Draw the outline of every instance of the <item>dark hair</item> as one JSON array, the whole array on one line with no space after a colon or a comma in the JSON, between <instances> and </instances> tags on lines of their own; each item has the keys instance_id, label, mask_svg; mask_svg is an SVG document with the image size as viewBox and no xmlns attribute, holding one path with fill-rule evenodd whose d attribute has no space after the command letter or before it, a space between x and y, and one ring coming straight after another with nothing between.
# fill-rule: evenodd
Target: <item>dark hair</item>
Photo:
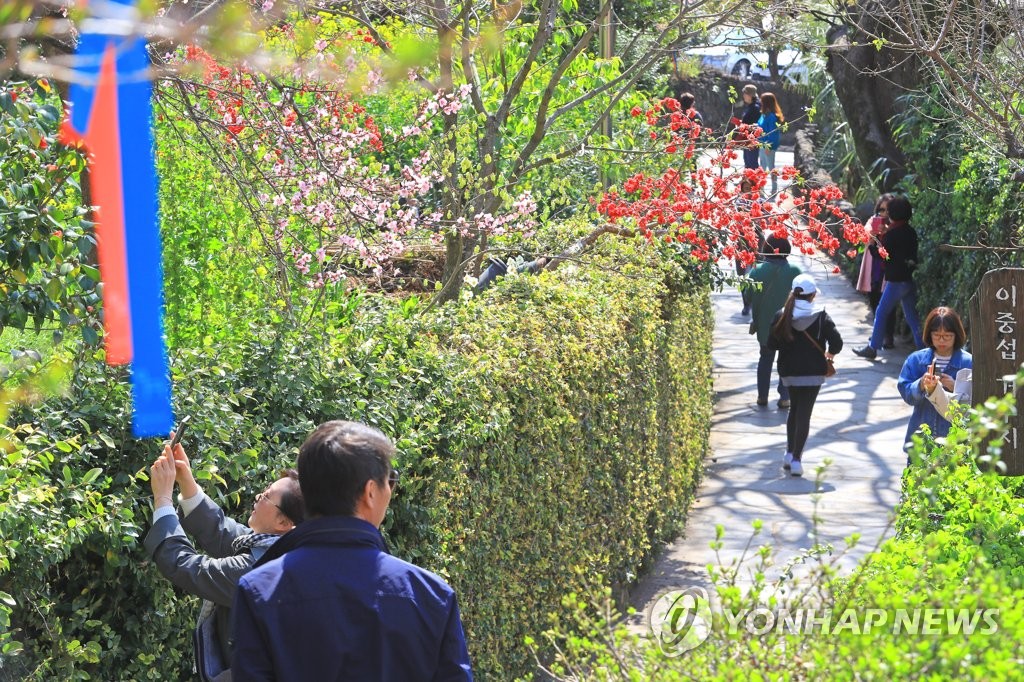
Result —
<instances>
[{"instance_id":1,"label":"dark hair","mask_svg":"<svg viewBox=\"0 0 1024 682\"><path fill-rule=\"evenodd\" d=\"M389 439L377 429L360 423L336 420L320 424L300 447L297 463L300 483L307 516L353 516L367 482L372 479L384 485L391 470L391 459L396 449Z\"/></svg>"},{"instance_id":2,"label":"dark hair","mask_svg":"<svg viewBox=\"0 0 1024 682\"><path fill-rule=\"evenodd\" d=\"M779 319L773 326L771 330L772 335L787 342L793 341L794 335L792 326L793 312L794 305L797 299L808 301L812 301L817 292L807 294L801 293L791 290Z\"/></svg>"},{"instance_id":3,"label":"dark hair","mask_svg":"<svg viewBox=\"0 0 1024 682\"><path fill-rule=\"evenodd\" d=\"M695 103L695 96L691 93L687 92L681 94L679 100L680 106L682 111L685 112L691 108Z\"/></svg>"},{"instance_id":4,"label":"dark hair","mask_svg":"<svg viewBox=\"0 0 1024 682\"><path fill-rule=\"evenodd\" d=\"M875 203L874 208L874 214L878 214L879 211L883 204L887 204L892 201L895 195L891 193L882 193L878 198Z\"/></svg>"},{"instance_id":5,"label":"dark hair","mask_svg":"<svg viewBox=\"0 0 1024 682\"><path fill-rule=\"evenodd\" d=\"M282 472L279 478L288 481L282 492L278 508L284 515L296 525L305 520L305 507L298 472L291 468Z\"/></svg>"},{"instance_id":6,"label":"dark hair","mask_svg":"<svg viewBox=\"0 0 1024 682\"><path fill-rule=\"evenodd\" d=\"M896 195L891 198L888 205L888 213L890 221L896 221L909 222L912 215L912 209L909 200L903 195Z\"/></svg>"},{"instance_id":7,"label":"dark hair","mask_svg":"<svg viewBox=\"0 0 1024 682\"><path fill-rule=\"evenodd\" d=\"M932 332L939 331L952 332L955 336L954 349L959 351L965 344L967 339L965 329L961 318L953 308L943 306L939 306L930 311L924 322L923 335L926 346L935 349L931 339Z\"/></svg>"},{"instance_id":8,"label":"dark hair","mask_svg":"<svg viewBox=\"0 0 1024 682\"><path fill-rule=\"evenodd\" d=\"M780 123L784 122L784 116L780 107L774 94L770 92L761 93L760 101L762 113L773 113L777 116L779 124Z\"/></svg>"},{"instance_id":9,"label":"dark hair","mask_svg":"<svg viewBox=\"0 0 1024 682\"><path fill-rule=\"evenodd\" d=\"M779 259L785 259L791 252L791 245L788 239L775 236L773 233L766 238L764 246L764 255L766 258Z\"/></svg>"}]
</instances>

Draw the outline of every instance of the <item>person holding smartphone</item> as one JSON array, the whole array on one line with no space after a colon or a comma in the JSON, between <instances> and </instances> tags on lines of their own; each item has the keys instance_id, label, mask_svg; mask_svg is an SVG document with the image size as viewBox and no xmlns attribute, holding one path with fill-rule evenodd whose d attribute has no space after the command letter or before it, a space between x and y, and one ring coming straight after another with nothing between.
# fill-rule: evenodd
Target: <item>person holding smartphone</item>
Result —
<instances>
[{"instance_id":1,"label":"person holding smartphone","mask_svg":"<svg viewBox=\"0 0 1024 682\"><path fill-rule=\"evenodd\" d=\"M150 483L153 495L153 523L144 540L144 546L160 572L182 591L204 599L194 636L196 655L196 672L203 681L230 682L230 643L231 607L239 580L277 539L303 521L305 516L303 499L296 470L289 470L257 496L246 526L226 517L221 509L196 483L187 454L175 438L150 467ZM172 494L176 481L179 487L179 509L174 510ZM201 553L189 539L189 534L195 539Z\"/></svg>"},{"instance_id":2,"label":"person holding smartphone","mask_svg":"<svg viewBox=\"0 0 1024 682\"><path fill-rule=\"evenodd\" d=\"M969 396L956 395L956 377L964 370L972 370L972 355L963 350L967 337L962 320L953 308L941 306L932 310L925 319L923 339L926 347L909 355L904 364L898 380L898 389L905 402L914 407L905 437L905 449L909 448L913 435L923 425L928 425L933 436L940 437L947 435L951 423L936 409L934 395L936 391L945 391L948 399L961 401L969 400Z\"/></svg>"}]
</instances>

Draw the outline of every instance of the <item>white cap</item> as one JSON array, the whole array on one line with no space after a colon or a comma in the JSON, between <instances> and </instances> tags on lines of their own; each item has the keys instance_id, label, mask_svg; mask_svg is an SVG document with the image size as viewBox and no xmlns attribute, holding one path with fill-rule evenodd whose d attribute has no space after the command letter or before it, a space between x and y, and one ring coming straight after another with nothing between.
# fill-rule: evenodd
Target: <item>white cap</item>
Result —
<instances>
[{"instance_id":1,"label":"white cap","mask_svg":"<svg viewBox=\"0 0 1024 682\"><path fill-rule=\"evenodd\" d=\"M794 278L792 285L792 289L795 293L799 293L805 295L817 293L817 288L814 280L809 274L800 274Z\"/></svg>"}]
</instances>

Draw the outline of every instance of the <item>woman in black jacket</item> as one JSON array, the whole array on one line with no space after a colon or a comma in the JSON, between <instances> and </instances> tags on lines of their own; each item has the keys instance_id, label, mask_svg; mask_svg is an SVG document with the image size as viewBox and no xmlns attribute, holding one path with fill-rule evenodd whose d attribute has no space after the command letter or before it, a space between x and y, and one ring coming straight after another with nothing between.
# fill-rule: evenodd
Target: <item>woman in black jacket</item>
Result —
<instances>
[{"instance_id":1,"label":"woman in black jacket","mask_svg":"<svg viewBox=\"0 0 1024 682\"><path fill-rule=\"evenodd\" d=\"M905 196L895 196L888 203L889 228L880 238L881 247L885 249L883 290L879 304L875 312L872 334L868 344L853 351L857 356L875 360L879 349L884 347L885 322L897 305L901 305L912 333L916 350L924 347L917 310L916 288L912 276L918 260L918 241L915 229L909 224L912 214L911 204ZM876 245L870 247L873 255L883 255Z\"/></svg>"},{"instance_id":2,"label":"woman in black jacket","mask_svg":"<svg viewBox=\"0 0 1024 682\"><path fill-rule=\"evenodd\" d=\"M743 87L741 94L744 108L739 118L740 123L749 126L756 125L761 115L761 110L757 88L754 84L748 84ZM759 169L759 151L756 142L754 142L751 148L743 148L744 167L748 169ZM737 132L734 136L736 140L744 137Z\"/></svg>"},{"instance_id":3,"label":"woman in black jacket","mask_svg":"<svg viewBox=\"0 0 1024 682\"><path fill-rule=\"evenodd\" d=\"M802 455L808 436L811 414L821 386L824 382L829 360L842 349L843 342L830 316L821 308L812 304L818 290L811 275L801 274L793 279L792 288L784 308L774 316L767 347L779 351L778 369L781 381L789 390L791 404L787 422L787 449L782 466L794 476L803 476Z\"/></svg>"}]
</instances>

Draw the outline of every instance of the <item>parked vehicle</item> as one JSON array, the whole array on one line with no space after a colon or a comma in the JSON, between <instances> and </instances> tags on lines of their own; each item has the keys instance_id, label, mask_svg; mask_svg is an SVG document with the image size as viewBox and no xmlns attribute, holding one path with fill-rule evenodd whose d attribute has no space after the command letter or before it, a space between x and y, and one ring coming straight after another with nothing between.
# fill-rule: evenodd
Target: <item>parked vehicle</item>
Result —
<instances>
[{"instance_id":1,"label":"parked vehicle","mask_svg":"<svg viewBox=\"0 0 1024 682\"><path fill-rule=\"evenodd\" d=\"M769 56L766 51L754 49L759 45L759 39L755 34L741 30L736 30L714 41L712 45L705 47L697 47L686 50L683 54L688 57L699 59L702 67L742 79L764 80L772 78L768 66ZM778 53L778 64L780 76L789 82L802 83L807 81L808 70L799 51L785 48Z\"/></svg>"}]
</instances>

